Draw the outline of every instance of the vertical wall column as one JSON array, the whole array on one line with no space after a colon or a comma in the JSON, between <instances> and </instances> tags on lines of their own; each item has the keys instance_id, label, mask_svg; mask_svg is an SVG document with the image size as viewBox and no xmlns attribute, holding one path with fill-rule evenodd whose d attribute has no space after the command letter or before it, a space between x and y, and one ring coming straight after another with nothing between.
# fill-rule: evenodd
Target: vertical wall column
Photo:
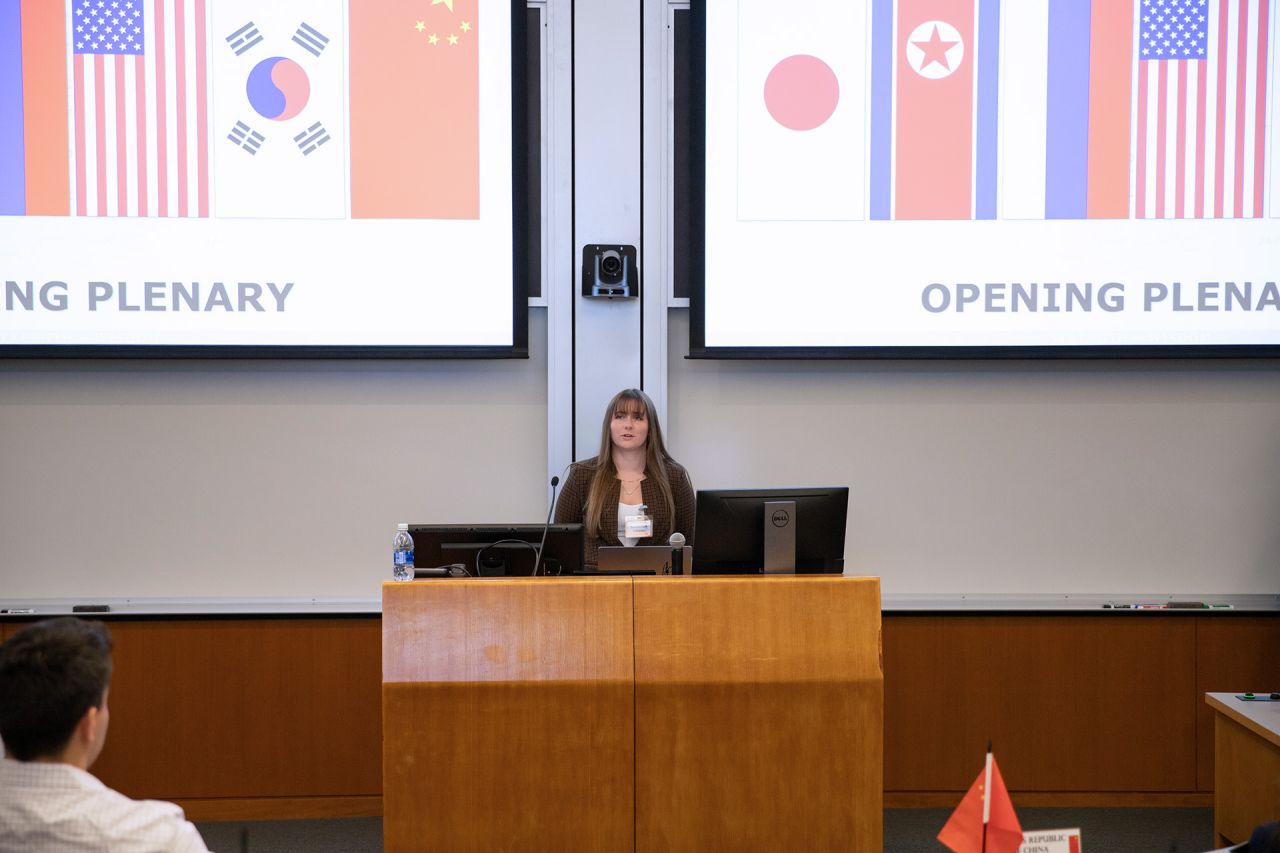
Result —
<instances>
[{"instance_id":1,"label":"vertical wall column","mask_svg":"<svg viewBox=\"0 0 1280 853\"><path fill-rule=\"evenodd\" d=\"M641 238L641 28L643 0L586 0L574 4L573 38L574 280L567 284L574 290L574 357L573 362L574 458L596 454L603 406L619 388L642 386L642 316L640 299L608 300L581 296L582 247L599 242L636 245L643 290L649 287ZM564 287L566 282L554 282L553 287Z\"/></svg>"},{"instance_id":2,"label":"vertical wall column","mask_svg":"<svg viewBox=\"0 0 1280 853\"><path fill-rule=\"evenodd\" d=\"M547 409L548 483L553 476L561 476L574 457L573 428L574 291L572 285L575 274L572 204L573 180L573 0L545 0L543 81L547 110L542 142L547 152L547 173L546 190L550 200L545 209L543 225L547 232L547 277L543 284L548 313L547 330ZM552 498L552 491L548 485L548 499Z\"/></svg>"},{"instance_id":3,"label":"vertical wall column","mask_svg":"<svg viewBox=\"0 0 1280 853\"><path fill-rule=\"evenodd\" d=\"M659 409L664 425L668 422L667 392L668 356L668 306L672 296L674 181L673 155L674 119L673 67L674 49L673 16L675 9L688 9L688 0L643 0L642 182L645 289L642 295L642 365L644 388ZM677 446L678 438L669 436Z\"/></svg>"}]
</instances>

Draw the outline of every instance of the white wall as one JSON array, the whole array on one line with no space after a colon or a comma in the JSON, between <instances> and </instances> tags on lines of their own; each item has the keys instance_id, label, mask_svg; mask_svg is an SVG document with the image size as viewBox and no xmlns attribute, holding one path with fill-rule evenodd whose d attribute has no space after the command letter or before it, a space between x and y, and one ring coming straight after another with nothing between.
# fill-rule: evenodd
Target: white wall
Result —
<instances>
[{"instance_id":1,"label":"white wall","mask_svg":"<svg viewBox=\"0 0 1280 853\"><path fill-rule=\"evenodd\" d=\"M571 400L575 240L569 240L567 150L580 165L607 155L608 137L574 148L568 127L568 0L548 0L554 55L552 106L552 281L545 283L549 308L530 310L530 360L485 362L84 362L0 360L0 598L117 596L341 596L375 599L388 567L390 535L395 522L530 522L544 518L548 481L570 453L573 413L547 404L549 387L559 401ZM689 466L697 488L848 483L852 488L846 559L849 571L881 574L886 592L1275 593L1280 584L1280 362L688 362L686 310L668 313L667 350L645 354L646 386L660 398L672 451ZM643 247L646 288L666 288L664 231L648 219ZM663 0L647 0L644 24L649 47L666 28ZM668 173L663 156L647 151L649 207L666 198L654 175ZM649 74L647 129L658 139L656 112L667 86ZM554 362L548 360L547 311L557 313ZM576 34L597 41L611 33L608 15L588 18L603 31ZM596 241L593 223L579 223L581 242ZM630 366L605 388L633 383ZM653 317L644 326L645 341L662 322Z\"/></svg>"},{"instance_id":2,"label":"white wall","mask_svg":"<svg viewBox=\"0 0 1280 853\"><path fill-rule=\"evenodd\" d=\"M530 359L456 362L0 361L0 599L52 597L336 596L378 599L380 581L390 576L390 540L397 522L539 522L546 513L546 311L530 310Z\"/></svg>"},{"instance_id":3,"label":"white wall","mask_svg":"<svg viewBox=\"0 0 1280 853\"><path fill-rule=\"evenodd\" d=\"M1280 592L1280 367L1266 362L712 362L687 360L687 311L671 311L668 437L699 488L831 484L852 486L846 558L850 571L881 574L888 592L1237 593ZM545 311L531 311L530 360L492 362L0 362L0 597L341 595L374 599L388 570L389 536L396 521L536 521L543 517L547 476Z\"/></svg>"},{"instance_id":4,"label":"white wall","mask_svg":"<svg viewBox=\"0 0 1280 853\"><path fill-rule=\"evenodd\" d=\"M668 434L674 455L690 468L696 488L850 485L845 571L881 575L886 593L1276 593L1280 588L1280 366L1273 362L781 362L686 361L688 312L671 312Z\"/></svg>"}]
</instances>

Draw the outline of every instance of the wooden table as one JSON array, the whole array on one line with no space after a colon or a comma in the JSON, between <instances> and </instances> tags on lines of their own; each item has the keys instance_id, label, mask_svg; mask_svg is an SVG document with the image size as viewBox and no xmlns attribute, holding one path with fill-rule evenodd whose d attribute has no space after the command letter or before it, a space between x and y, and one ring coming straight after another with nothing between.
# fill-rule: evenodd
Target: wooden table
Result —
<instances>
[{"instance_id":1,"label":"wooden table","mask_svg":"<svg viewBox=\"0 0 1280 853\"><path fill-rule=\"evenodd\" d=\"M1280 817L1280 701L1256 702L1240 701L1235 693L1207 693L1204 700L1214 710L1215 776L1214 811L1215 832L1220 846L1246 842L1255 826Z\"/></svg>"}]
</instances>

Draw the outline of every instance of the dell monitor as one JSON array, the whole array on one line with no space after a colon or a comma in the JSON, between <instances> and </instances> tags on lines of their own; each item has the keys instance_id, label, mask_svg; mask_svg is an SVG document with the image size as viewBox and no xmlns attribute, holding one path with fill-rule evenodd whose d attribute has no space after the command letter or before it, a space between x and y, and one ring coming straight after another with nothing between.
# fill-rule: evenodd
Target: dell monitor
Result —
<instances>
[{"instance_id":1,"label":"dell monitor","mask_svg":"<svg viewBox=\"0 0 1280 853\"><path fill-rule=\"evenodd\" d=\"M533 573L539 544L547 531L539 575L569 575L583 567L584 544L582 524L474 525L415 524L408 527L415 544L415 566L421 568L440 567L461 564L470 576L529 576Z\"/></svg>"},{"instance_id":2,"label":"dell monitor","mask_svg":"<svg viewBox=\"0 0 1280 853\"><path fill-rule=\"evenodd\" d=\"M842 573L849 487L737 490L701 490L696 497L696 545L693 556L694 574L791 573Z\"/></svg>"}]
</instances>

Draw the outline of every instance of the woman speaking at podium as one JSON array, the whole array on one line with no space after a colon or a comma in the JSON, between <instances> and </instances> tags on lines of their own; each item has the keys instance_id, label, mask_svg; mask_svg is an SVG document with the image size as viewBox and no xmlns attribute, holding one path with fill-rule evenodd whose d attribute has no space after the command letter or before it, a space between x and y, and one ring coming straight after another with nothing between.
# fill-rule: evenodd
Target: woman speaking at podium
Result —
<instances>
[{"instance_id":1,"label":"woman speaking at podium","mask_svg":"<svg viewBox=\"0 0 1280 853\"><path fill-rule=\"evenodd\" d=\"M585 564L596 567L600 545L667 545L671 533L682 533L691 548L694 537L695 496L687 471L667 453L652 400L638 388L619 391L605 409L598 457L573 463L555 509L555 523L583 523L585 530Z\"/></svg>"}]
</instances>

